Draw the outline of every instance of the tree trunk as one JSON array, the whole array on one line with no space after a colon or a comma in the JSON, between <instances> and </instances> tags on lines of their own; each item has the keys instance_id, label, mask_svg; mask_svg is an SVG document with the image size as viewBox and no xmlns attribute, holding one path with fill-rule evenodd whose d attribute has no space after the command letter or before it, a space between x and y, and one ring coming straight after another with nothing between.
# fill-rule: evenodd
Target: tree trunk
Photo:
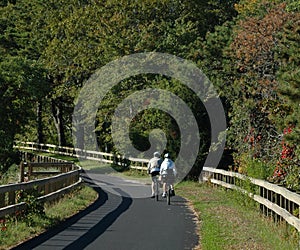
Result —
<instances>
[{"instance_id":1,"label":"tree trunk","mask_svg":"<svg viewBox=\"0 0 300 250\"><path fill-rule=\"evenodd\" d=\"M66 146L66 140L64 131L63 114L63 110L62 105L60 101L56 101L52 99L52 113L54 120L55 126L57 131L58 145L61 146Z\"/></svg>"}]
</instances>

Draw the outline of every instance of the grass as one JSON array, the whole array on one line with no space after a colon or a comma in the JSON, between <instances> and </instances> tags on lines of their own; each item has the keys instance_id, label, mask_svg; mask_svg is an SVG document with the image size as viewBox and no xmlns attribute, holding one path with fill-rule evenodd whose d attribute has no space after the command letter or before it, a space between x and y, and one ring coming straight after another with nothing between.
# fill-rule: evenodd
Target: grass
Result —
<instances>
[{"instance_id":1,"label":"grass","mask_svg":"<svg viewBox=\"0 0 300 250\"><path fill-rule=\"evenodd\" d=\"M16 183L18 182L20 177L19 168L18 166L14 164L14 165L11 166L4 174L0 173L0 185L3 185L11 183Z\"/></svg>"},{"instance_id":2,"label":"grass","mask_svg":"<svg viewBox=\"0 0 300 250\"><path fill-rule=\"evenodd\" d=\"M75 214L84 209L93 202L97 199L98 195L92 188L86 186L82 186L82 187L67 195L63 198L57 202L52 204L45 204L44 213L30 214L25 215L27 216L19 216L9 217L4 220L0 220L0 250L8 249L43 232Z\"/></svg>"},{"instance_id":3,"label":"grass","mask_svg":"<svg viewBox=\"0 0 300 250\"><path fill-rule=\"evenodd\" d=\"M266 217L261 214L255 202L245 196L234 191L217 188L210 185L191 182L184 182L176 186L176 193L184 197L189 200L199 220L199 232L201 244L198 249L208 250L239 249L274 250L293 250L300 249L299 240L299 234L293 229L285 224L274 223L271 219Z\"/></svg>"}]
</instances>

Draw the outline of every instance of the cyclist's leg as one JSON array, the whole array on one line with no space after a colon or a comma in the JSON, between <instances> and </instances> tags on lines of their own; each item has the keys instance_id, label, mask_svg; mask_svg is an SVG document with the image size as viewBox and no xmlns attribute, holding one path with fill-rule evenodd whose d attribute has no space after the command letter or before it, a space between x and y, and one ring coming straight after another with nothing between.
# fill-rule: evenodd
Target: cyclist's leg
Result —
<instances>
[{"instance_id":1,"label":"cyclist's leg","mask_svg":"<svg viewBox=\"0 0 300 250\"><path fill-rule=\"evenodd\" d=\"M151 197L155 195L155 183L152 179L151 191L152 191Z\"/></svg>"},{"instance_id":2,"label":"cyclist's leg","mask_svg":"<svg viewBox=\"0 0 300 250\"><path fill-rule=\"evenodd\" d=\"M151 179L152 181L151 185L151 189L152 195L151 193L151 198L154 198L155 196L155 186L156 176L152 174Z\"/></svg>"},{"instance_id":3,"label":"cyclist's leg","mask_svg":"<svg viewBox=\"0 0 300 250\"><path fill-rule=\"evenodd\" d=\"M173 196L175 196L174 185L175 180L175 176L171 176L170 180L170 184L171 194Z\"/></svg>"},{"instance_id":4,"label":"cyclist's leg","mask_svg":"<svg viewBox=\"0 0 300 250\"><path fill-rule=\"evenodd\" d=\"M167 179L167 175L162 175L161 178L162 184L163 182L163 188L162 186L163 192L163 197L166 197L167 187L167 183L166 185Z\"/></svg>"},{"instance_id":5,"label":"cyclist's leg","mask_svg":"<svg viewBox=\"0 0 300 250\"><path fill-rule=\"evenodd\" d=\"M163 184L163 197L166 197L167 187L166 179L164 177Z\"/></svg>"},{"instance_id":6,"label":"cyclist's leg","mask_svg":"<svg viewBox=\"0 0 300 250\"><path fill-rule=\"evenodd\" d=\"M174 196L175 196L174 184L172 184L171 186L170 184L171 191L171 195Z\"/></svg>"},{"instance_id":7,"label":"cyclist's leg","mask_svg":"<svg viewBox=\"0 0 300 250\"><path fill-rule=\"evenodd\" d=\"M167 194L166 192L167 200L167 204L170 205L170 200L172 195L171 190L171 186L169 180L166 186L168 187L166 188Z\"/></svg>"}]
</instances>

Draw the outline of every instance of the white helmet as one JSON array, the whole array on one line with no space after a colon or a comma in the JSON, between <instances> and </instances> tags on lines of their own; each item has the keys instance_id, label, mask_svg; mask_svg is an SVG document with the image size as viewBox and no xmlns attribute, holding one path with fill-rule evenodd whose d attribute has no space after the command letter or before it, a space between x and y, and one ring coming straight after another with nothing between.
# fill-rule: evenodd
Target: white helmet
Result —
<instances>
[{"instance_id":1,"label":"white helmet","mask_svg":"<svg viewBox=\"0 0 300 250\"><path fill-rule=\"evenodd\" d=\"M158 152L154 152L153 156L154 154L154 157L160 157L160 153Z\"/></svg>"}]
</instances>

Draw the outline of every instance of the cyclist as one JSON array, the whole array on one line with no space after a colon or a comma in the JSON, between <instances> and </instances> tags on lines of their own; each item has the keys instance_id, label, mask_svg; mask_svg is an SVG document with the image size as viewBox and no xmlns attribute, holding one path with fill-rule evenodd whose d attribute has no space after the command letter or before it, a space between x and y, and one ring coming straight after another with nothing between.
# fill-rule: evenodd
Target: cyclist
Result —
<instances>
[{"instance_id":1,"label":"cyclist","mask_svg":"<svg viewBox=\"0 0 300 250\"><path fill-rule=\"evenodd\" d=\"M164 156L164 161L162 162L160 170L161 180L163 184L163 192L162 196L163 198L166 197L166 191L167 193L166 187L167 189L166 184L167 182L170 183L171 187L171 195L173 196L175 195L174 186L175 178L176 174L176 170L174 162L170 159L170 157L168 153L167 152Z\"/></svg>"},{"instance_id":2,"label":"cyclist","mask_svg":"<svg viewBox=\"0 0 300 250\"><path fill-rule=\"evenodd\" d=\"M160 153L158 152L154 152L153 157L154 158L151 158L148 164L148 172L151 176L152 181L151 188L152 193L151 198L154 198L155 196L155 181L157 181L158 176L160 173L160 168L162 161L162 160L160 157Z\"/></svg>"}]
</instances>

